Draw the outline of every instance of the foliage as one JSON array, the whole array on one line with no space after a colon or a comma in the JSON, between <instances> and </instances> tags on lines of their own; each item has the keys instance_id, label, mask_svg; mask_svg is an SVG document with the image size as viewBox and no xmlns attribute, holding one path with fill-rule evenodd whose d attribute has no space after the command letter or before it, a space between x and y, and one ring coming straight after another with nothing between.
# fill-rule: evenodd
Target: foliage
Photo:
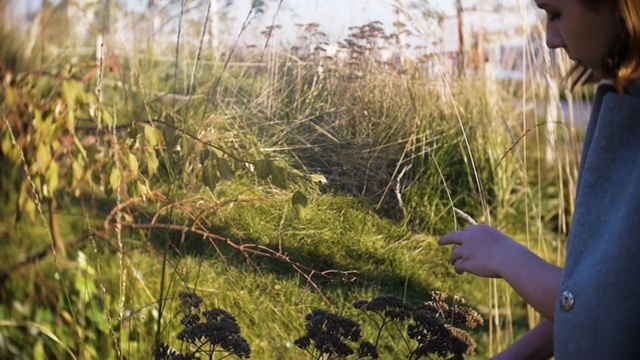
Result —
<instances>
[{"instance_id":1,"label":"foliage","mask_svg":"<svg viewBox=\"0 0 640 360\"><path fill-rule=\"evenodd\" d=\"M356 353L357 359L368 358L379 359L378 350L382 332L390 327L399 332L407 346L407 359L430 358L436 356L441 359L461 359L466 355L473 354L476 344L472 337L460 327L472 329L483 324L483 319L478 313L465 305L464 299L456 296L451 306L446 301L447 295L440 292L431 292L432 299L415 308L394 296L385 295L379 296L370 301L362 300L354 303L354 307L363 311L367 317L374 321L377 333L375 341L371 342L362 339L360 325L353 320L321 310L316 310L306 316L306 334L293 342L299 347L307 351L315 359L324 359L345 358ZM357 352L348 344L358 343Z\"/></svg>"},{"instance_id":2,"label":"foliage","mask_svg":"<svg viewBox=\"0 0 640 360\"><path fill-rule=\"evenodd\" d=\"M11 314L12 323L16 326L0 326L0 358L67 358L69 353L78 355L84 358L111 357L115 355L112 345L112 329L110 323L111 310L113 298L102 296L99 287L100 280L95 268L87 262L87 257L83 252L78 252L76 260L69 263L67 268L61 272L55 272L57 277L65 280L60 284L41 283L44 287L37 288L28 296L37 298L38 302L26 302L18 296L10 296L12 303L6 303L0 310L3 319L8 319L7 315ZM56 338L46 335L49 330Z\"/></svg>"},{"instance_id":3,"label":"foliage","mask_svg":"<svg viewBox=\"0 0 640 360\"><path fill-rule=\"evenodd\" d=\"M34 197L30 196L31 184L37 198L44 199L55 197L55 193L61 188L76 194L82 189L97 188L108 194L124 189L145 195L148 191L146 179L141 170L146 170L147 175L153 175L157 168L155 149L162 144L162 140L151 126L141 125L142 133L121 144L116 143L116 139L109 136L109 131L117 126L113 114L102 106L87 84L75 78L75 69L70 66L57 72L41 73L24 73L17 76L9 72L0 74L3 81L2 132L2 155L15 169L23 165L27 171L22 182L18 186L20 190L19 210L24 211L33 219L35 208ZM103 169L111 169L110 173L104 173Z\"/></svg>"}]
</instances>

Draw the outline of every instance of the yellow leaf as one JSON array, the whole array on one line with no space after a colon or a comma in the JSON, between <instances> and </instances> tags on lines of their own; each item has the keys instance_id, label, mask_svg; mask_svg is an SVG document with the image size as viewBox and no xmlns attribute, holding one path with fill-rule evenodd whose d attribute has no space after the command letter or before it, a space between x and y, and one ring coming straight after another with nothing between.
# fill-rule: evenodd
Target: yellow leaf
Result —
<instances>
[{"instance_id":1,"label":"yellow leaf","mask_svg":"<svg viewBox=\"0 0 640 360\"><path fill-rule=\"evenodd\" d=\"M119 188L122 178L121 172L117 169L119 168L114 167L112 170L110 177L110 183L111 187L113 190L117 190Z\"/></svg>"},{"instance_id":2,"label":"yellow leaf","mask_svg":"<svg viewBox=\"0 0 640 360\"><path fill-rule=\"evenodd\" d=\"M130 153L129 152L128 159L129 167L131 170L134 176L137 176L139 169L139 165L137 157L134 154Z\"/></svg>"},{"instance_id":3,"label":"yellow leaf","mask_svg":"<svg viewBox=\"0 0 640 360\"><path fill-rule=\"evenodd\" d=\"M144 132L145 140L148 146L154 147L158 145L159 141L156 135L157 134L154 128L150 126L146 125L144 127Z\"/></svg>"},{"instance_id":4,"label":"yellow leaf","mask_svg":"<svg viewBox=\"0 0 640 360\"><path fill-rule=\"evenodd\" d=\"M52 157L49 147L41 143L37 146L36 161L37 171L41 174L45 174L46 171L50 163L51 163Z\"/></svg>"}]
</instances>

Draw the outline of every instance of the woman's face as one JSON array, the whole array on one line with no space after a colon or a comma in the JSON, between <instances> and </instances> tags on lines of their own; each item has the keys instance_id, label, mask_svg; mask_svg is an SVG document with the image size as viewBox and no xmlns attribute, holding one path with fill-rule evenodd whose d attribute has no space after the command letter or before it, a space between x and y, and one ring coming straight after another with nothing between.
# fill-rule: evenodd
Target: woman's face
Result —
<instances>
[{"instance_id":1,"label":"woman's face","mask_svg":"<svg viewBox=\"0 0 640 360\"><path fill-rule=\"evenodd\" d=\"M535 0L537 6L547 13L547 46L552 49L563 48L571 59L583 66L592 69L597 76L602 76L602 67L603 59L620 39L622 35L621 26L616 9L609 5L599 5L595 8L587 7L578 0Z\"/></svg>"}]
</instances>

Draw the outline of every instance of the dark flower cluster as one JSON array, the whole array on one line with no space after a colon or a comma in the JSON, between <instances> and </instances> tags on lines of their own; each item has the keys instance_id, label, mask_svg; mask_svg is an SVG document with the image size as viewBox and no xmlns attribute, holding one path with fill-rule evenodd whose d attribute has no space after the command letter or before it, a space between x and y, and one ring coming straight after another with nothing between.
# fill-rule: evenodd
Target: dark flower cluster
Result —
<instances>
[{"instance_id":1,"label":"dark flower cluster","mask_svg":"<svg viewBox=\"0 0 640 360\"><path fill-rule=\"evenodd\" d=\"M376 346L370 342L365 340L363 340L360 344L358 350L358 354L359 358L367 358L378 359L379 357Z\"/></svg>"},{"instance_id":2,"label":"dark flower cluster","mask_svg":"<svg viewBox=\"0 0 640 360\"><path fill-rule=\"evenodd\" d=\"M406 303L401 299L395 296L389 295L383 295L377 297L370 301L361 300L352 305L356 308L377 313L391 320L395 320L402 321L410 318L414 309L413 306Z\"/></svg>"},{"instance_id":3,"label":"dark flower cluster","mask_svg":"<svg viewBox=\"0 0 640 360\"><path fill-rule=\"evenodd\" d=\"M294 341L295 345L308 351L312 341L316 350L322 355L345 357L354 354L354 350L346 342L347 340L355 343L361 339L361 332L360 325L351 319L334 314L321 310L315 310L306 316L306 334ZM363 356L371 356L377 359L377 354L375 348L372 344L362 342L358 350L360 354L368 354Z\"/></svg>"},{"instance_id":4,"label":"dark flower cluster","mask_svg":"<svg viewBox=\"0 0 640 360\"><path fill-rule=\"evenodd\" d=\"M199 309L200 306L203 301L201 297L194 293L188 292L181 292L178 296L181 302L181 306L184 311L190 311Z\"/></svg>"},{"instance_id":5,"label":"dark flower cluster","mask_svg":"<svg viewBox=\"0 0 640 360\"><path fill-rule=\"evenodd\" d=\"M371 313L379 315L382 321L375 321L378 331L377 340L373 343L361 339L361 330L357 323L349 319L320 310L314 311L306 317L306 334L293 342L299 347L308 351L314 358L319 359L327 355L329 359L336 357L344 358L356 353L345 341L360 342L357 352L358 359L367 358L379 359L377 348L383 330L388 324L395 323L391 328L400 331L408 350L407 359L416 359L424 357L452 360L463 359L465 355L472 355L477 345L472 337L460 327L472 329L484 323L479 314L465 305L465 299L456 296L449 304L447 294L440 292L432 292L431 300L415 308L397 297L389 295L379 296L370 301L361 300L354 303L354 307L361 310L372 320ZM309 350L313 344L316 352ZM409 338L414 341L413 345L409 342ZM406 333L401 329L406 329Z\"/></svg>"},{"instance_id":6,"label":"dark flower cluster","mask_svg":"<svg viewBox=\"0 0 640 360\"><path fill-rule=\"evenodd\" d=\"M223 309L214 308L207 310L201 310L202 298L193 293L184 292L179 294L179 298L181 302L181 310L184 315L180 322L183 328L176 336L179 340L192 345L199 349L193 354L200 353L204 353L211 357L214 352L223 351L241 358L250 358L251 352L248 342L240 335L240 327L235 317Z\"/></svg>"}]
</instances>

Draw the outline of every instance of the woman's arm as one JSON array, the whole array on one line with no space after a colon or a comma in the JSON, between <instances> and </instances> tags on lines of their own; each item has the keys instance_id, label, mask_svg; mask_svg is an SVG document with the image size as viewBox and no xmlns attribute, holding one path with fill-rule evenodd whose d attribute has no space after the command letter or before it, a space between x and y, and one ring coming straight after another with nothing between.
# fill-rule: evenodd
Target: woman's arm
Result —
<instances>
[{"instance_id":1,"label":"woman's arm","mask_svg":"<svg viewBox=\"0 0 640 360\"><path fill-rule=\"evenodd\" d=\"M512 359L527 360L535 360L548 359L553 356L553 322L544 319L540 324L531 330L505 350L499 354L491 358L493 360L508 360Z\"/></svg>"},{"instance_id":2,"label":"woman's arm","mask_svg":"<svg viewBox=\"0 0 640 360\"><path fill-rule=\"evenodd\" d=\"M562 274L562 269L546 262L523 246L501 232L491 227L483 225L478 225L447 234L438 240L439 245L456 245L451 255L451 261L457 273L461 274L467 272L484 277L505 279L521 297L545 318L553 320L557 294Z\"/></svg>"},{"instance_id":3,"label":"woman's arm","mask_svg":"<svg viewBox=\"0 0 640 360\"><path fill-rule=\"evenodd\" d=\"M500 277L507 281L511 286L522 298L545 318L553 321L554 317L557 295L562 275L562 269L546 262L522 245L516 244L511 255L505 255L503 264L499 269Z\"/></svg>"}]
</instances>

